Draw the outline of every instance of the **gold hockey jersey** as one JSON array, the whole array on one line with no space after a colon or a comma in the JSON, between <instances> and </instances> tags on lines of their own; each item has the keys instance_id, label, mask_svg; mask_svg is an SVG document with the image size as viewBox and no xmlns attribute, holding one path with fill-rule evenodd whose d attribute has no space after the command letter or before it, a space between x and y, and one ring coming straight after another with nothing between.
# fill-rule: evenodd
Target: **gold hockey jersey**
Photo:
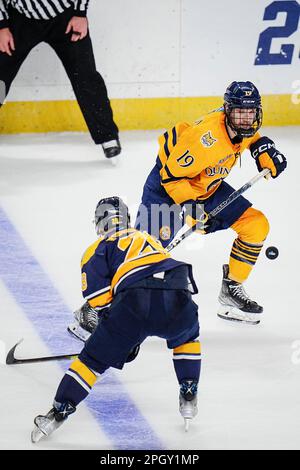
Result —
<instances>
[{"instance_id":1,"label":"gold hockey jersey","mask_svg":"<svg viewBox=\"0 0 300 470\"><path fill-rule=\"evenodd\" d=\"M158 156L162 166L160 173L162 185L175 203L180 204L188 200L205 200L216 191L223 179L227 177L231 170L240 158L243 151L260 138L259 132L250 138L244 138L241 143L233 144L229 137L225 125L225 115L222 108L208 114L200 121L192 125L182 121L159 137L159 152Z\"/></svg>"}]
</instances>

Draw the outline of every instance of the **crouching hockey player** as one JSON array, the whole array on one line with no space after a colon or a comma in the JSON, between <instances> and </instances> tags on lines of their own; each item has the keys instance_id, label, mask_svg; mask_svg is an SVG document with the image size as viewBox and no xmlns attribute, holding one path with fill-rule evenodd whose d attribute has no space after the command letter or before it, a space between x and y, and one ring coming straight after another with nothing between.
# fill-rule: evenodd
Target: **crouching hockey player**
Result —
<instances>
[{"instance_id":1,"label":"crouching hockey player","mask_svg":"<svg viewBox=\"0 0 300 470\"><path fill-rule=\"evenodd\" d=\"M37 442L43 437L49 436L75 411L78 404L86 398L99 377L110 367L122 369L125 362L136 357L140 344L149 336L156 336L166 339L168 347L173 349L173 362L179 385L179 408L188 429L189 420L197 415L197 389L201 366L201 355L199 338L198 306L192 301L191 295L198 292L193 278L192 267L185 263L173 260L158 241L146 233L130 227L130 219L127 207L122 200L116 197L101 199L96 208L95 225L99 239L87 249L82 259L82 289L86 304L75 314L76 324L69 327L75 333L81 332L83 340L87 340L78 358L72 363L59 384L51 410L45 415L38 415L34 421L34 428L31 435L33 442Z\"/></svg>"}]
</instances>

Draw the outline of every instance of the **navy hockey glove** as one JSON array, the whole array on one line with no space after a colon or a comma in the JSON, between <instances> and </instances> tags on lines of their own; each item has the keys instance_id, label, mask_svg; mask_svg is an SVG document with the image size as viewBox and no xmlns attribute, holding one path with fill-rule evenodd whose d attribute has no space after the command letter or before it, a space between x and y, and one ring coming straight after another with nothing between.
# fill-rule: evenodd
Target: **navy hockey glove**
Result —
<instances>
[{"instance_id":1,"label":"navy hockey glove","mask_svg":"<svg viewBox=\"0 0 300 470\"><path fill-rule=\"evenodd\" d=\"M264 169L270 169L272 178L278 177L281 172L285 170L287 163L286 159L283 154L276 150L275 145L273 141L267 137L262 137L249 147L253 158L255 159L257 167L260 173Z\"/></svg>"},{"instance_id":2,"label":"navy hockey glove","mask_svg":"<svg viewBox=\"0 0 300 470\"><path fill-rule=\"evenodd\" d=\"M196 231L199 231L204 234L215 232L219 225L219 221L215 218L208 218L208 214L204 211L203 204L194 200L189 200L184 203L184 211L185 223L191 227Z\"/></svg>"}]
</instances>

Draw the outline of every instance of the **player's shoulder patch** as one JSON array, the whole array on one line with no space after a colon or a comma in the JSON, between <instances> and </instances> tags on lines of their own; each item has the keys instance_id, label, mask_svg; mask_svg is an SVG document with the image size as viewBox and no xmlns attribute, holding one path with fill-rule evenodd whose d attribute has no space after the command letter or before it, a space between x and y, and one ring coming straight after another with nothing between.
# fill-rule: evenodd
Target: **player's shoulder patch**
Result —
<instances>
[{"instance_id":1,"label":"player's shoulder patch","mask_svg":"<svg viewBox=\"0 0 300 470\"><path fill-rule=\"evenodd\" d=\"M200 139L201 142L204 147L208 148L214 145L215 142L217 142L217 139L212 136L212 133L209 129L209 131L202 135Z\"/></svg>"},{"instance_id":2,"label":"player's shoulder patch","mask_svg":"<svg viewBox=\"0 0 300 470\"><path fill-rule=\"evenodd\" d=\"M170 226L162 226L159 233L160 234L160 238L164 241L170 240L171 236L171 231Z\"/></svg>"}]
</instances>

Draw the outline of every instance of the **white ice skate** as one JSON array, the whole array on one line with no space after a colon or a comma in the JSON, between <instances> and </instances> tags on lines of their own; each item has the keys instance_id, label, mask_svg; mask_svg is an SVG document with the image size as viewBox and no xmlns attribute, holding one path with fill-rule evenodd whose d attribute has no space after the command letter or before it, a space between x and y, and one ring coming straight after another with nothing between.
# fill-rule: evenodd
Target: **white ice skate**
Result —
<instances>
[{"instance_id":1,"label":"white ice skate","mask_svg":"<svg viewBox=\"0 0 300 470\"><path fill-rule=\"evenodd\" d=\"M183 418L184 418L185 432L188 432L189 428L189 424L191 420L192 419L196 416L198 412L197 403L197 397L195 397L191 400L189 401L180 395L179 400L179 410Z\"/></svg>"},{"instance_id":2,"label":"white ice skate","mask_svg":"<svg viewBox=\"0 0 300 470\"><path fill-rule=\"evenodd\" d=\"M179 405L179 409L180 413L184 419L185 431L186 433L189 429L189 425L191 420L196 416L198 412L197 403L197 382L190 380L185 380L180 384Z\"/></svg>"},{"instance_id":3,"label":"white ice skate","mask_svg":"<svg viewBox=\"0 0 300 470\"><path fill-rule=\"evenodd\" d=\"M31 434L31 440L34 444L38 442L43 438L48 437L66 421L69 415L73 414L76 410L76 406L69 402L60 403L54 400L53 405L49 412L45 415L38 415L34 420L34 428Z\"/></svg>"},{"instance_id":4,"label":"white ice skate","mask_svg":"<svg viewBox=\"0 0 300 470\"><path fill-rule=\"evenodd\" d=\"M239 322L249 324L256 325L260 323L260 318L258 318L259 314L256 313L252 314L254 313L245 312L235 307L227 305L223 305L220 303L221 304L217 313L217 316L222 319L227 320L234 322Z\"/></svg>"},{"instance_id":5,"label":"white ice skate","mask_svg":"<svg viewBox=\"0 0 300 470\"><path fill-rule=\"evenodd\" d=\"M250 298L245 291L243 284L239 283L228 278L229 272L229 265L223 265L223 278L221 291L218 298L220 305L217 315L222 319L256 325L260 323L261 315L263 311L263 308Z\"/></svg>"},{"instance_id":6,"label":"white ice skate","mask_svg":"<svg viewBox=\"0 0 300 470\"><path fill-rule=\"evenodd\" d=\"M43 438L47 437L53 433L58 427L60 427L64 420L58 422L55 418L54 409L53 407L45 416L41 415L37 416L34 420L34 428L31 434L31 439L32 443L37 443Z\"/></svg>"}]
</instances>

